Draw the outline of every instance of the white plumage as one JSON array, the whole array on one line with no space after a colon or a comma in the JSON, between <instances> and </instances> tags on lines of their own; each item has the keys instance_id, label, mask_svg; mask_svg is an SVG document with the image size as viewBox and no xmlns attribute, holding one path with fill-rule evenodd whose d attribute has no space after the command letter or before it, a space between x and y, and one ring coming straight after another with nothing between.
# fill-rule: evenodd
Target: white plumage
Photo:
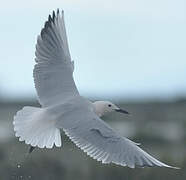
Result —
<instances>
[{"instance_id":1,"label":"white plumage","mask_svg":"<svg viewBox=\"0 0 186 180\"><path fill-rule=\"evenodd\" d=\"M56 127L56 123L54 119L52 119L45 109L41 108L31 107L24 107L20 112L19 110L16 116L15 116L13 124L14 124L14 129L16 132L15 136L20 137L19 140L21 141L25 141L26 144L30 144L32 146L37 146L40 148L44 148L44 147L48 148L52 148L54 144L58 147L62 146L61 145L61 139L60 130Z\"/></svg>"},{"instance_id":2,"label":"white plumage","mask_svg":"<svg viewBox=\"0 0 186 180\"><path fill-rule=\"evenodd\" d=\"M49 17L37 40L35 57L36 64L33 73L35 85L41 107L25 107L21 110L17 112L13 122L14 126L15 134L22 141L34 147L45 148L51 148L55 145L59 147L61 146L61 140L60 129L64 130L66 134L74 143L91 157L103 163L112 163L133 168L136 167L155 166L175 168L155 159L144 151L133 142L126 138L122 137L103 121L99 118L107 113L114 111L125 113L129 113L126 111L121 109L109 101L99 101L92 103L86 99L80 96L73 79L74 62L71 60L66 33L64 21L64 12L60 13L59 10Z\"/></svg>"}]
</instances>

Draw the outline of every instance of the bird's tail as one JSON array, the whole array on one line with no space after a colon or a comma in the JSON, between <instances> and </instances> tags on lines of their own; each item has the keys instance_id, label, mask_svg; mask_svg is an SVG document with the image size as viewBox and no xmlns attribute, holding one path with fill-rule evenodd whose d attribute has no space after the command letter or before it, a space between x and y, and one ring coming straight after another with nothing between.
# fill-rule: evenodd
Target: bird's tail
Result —
<instances>
[{"instance_id":1,"label":"bird's tail","mask_svg":"<svg viewBox=\"0 0 186 180\"><path fill-rule=\"evenodd\" d=\"M13 124L16 137L19 137L20 142L21 141L25 141L26 144L29 144L34 147L38 146L40 148L44 148L44 147L48 148L52 148L54 144L59 147L61 146L61 140L60 129L56 128L56 124L54 119L50 118L50 116L45 109L41 108L33 107L24 107L22 110L18 111L14 118Z\"/></svg>"}]
</instances>

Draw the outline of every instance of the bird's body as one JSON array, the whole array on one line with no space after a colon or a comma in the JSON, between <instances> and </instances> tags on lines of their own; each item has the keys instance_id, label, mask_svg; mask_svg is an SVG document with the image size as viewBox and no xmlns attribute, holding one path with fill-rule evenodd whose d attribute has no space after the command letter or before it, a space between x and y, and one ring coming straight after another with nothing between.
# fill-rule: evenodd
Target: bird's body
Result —
<instances>
[{"instance_id":1,"label":"bird's body","mask_svg":"<svg viewBox=\"0 0 186 180\"><path fill-rule=\"evenodd\" d=\"M113 163L134 168L134 167L157 166L175 168L159 161L154 158L141 149L137 144L130 140L121 136L117 133L108 125L99 118L108 113L114 111L128 114L128 112L121 109L109 101L97 101L93 103L80 95L73 79L74 63L71 59L69 50L64 22L64 14L57 11L57 13L53 13L53 17L49 16L48 20L38 37L36 48L36 64L34 68L34 81L41 107L25 107L15 115L13 124L16 135L20 141L24 141L32 147L30 151L32 151L34 147L45 148L51 148L55 145L59 147L62 146L60 130L62 129L66 134L76 145L93 158L104 163Z\"/></svg>"}]
</instances>

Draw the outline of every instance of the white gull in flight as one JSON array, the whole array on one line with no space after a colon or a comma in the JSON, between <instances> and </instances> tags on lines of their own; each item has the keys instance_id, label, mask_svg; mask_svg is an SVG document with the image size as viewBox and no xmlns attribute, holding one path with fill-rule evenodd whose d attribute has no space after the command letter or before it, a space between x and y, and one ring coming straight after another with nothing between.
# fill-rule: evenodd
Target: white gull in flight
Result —
<instances>
[{"instance_id":1,"label":"white gull in flight","mask_svg":"<svg viewBox=\"0 0 186 180\"><path fill-rule=\"evenodd\" d=\"M62 129L65 133L76 145L93 158L104 163L112 163L132 168L137 167L148 167L157 166L162 167L175 168L159 161L144 151L134 142L126 138L121 136L100 118L107 113L114 111L128 114L128 112L120 108L114 104L108 101L97 101L93 103L81 96L78 91L73 78L74 64L71 58L68 46L67 38L64 21L64 13L58 10L51 15L50 14L40 35L38 36L35 55L36 64L33 71L33 75L38 97L41 107L34 107L26 106L15 115L13 123L16 136L27 144L31 145L31 152L35 147L44 148L52 148L54 145L58 147L62 146L60 130Z\"/></svg>"}]
</instances>

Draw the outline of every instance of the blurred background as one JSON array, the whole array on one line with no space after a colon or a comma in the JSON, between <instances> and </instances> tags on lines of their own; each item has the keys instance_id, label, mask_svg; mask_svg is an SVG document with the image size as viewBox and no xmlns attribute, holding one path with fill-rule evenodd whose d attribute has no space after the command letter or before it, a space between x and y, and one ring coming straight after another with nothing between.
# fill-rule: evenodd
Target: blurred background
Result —
<instances>
[{"instance_id":1,"label":"blurred background","mask_svg":"<svg viewBox=\"0 0 186 180\"><path fill-rule=\"evenodd\" d=\"M150 0L129 0L55 0L51 1L47 0L17 1L5 0L0 7L0 26L1 30L0 37L0 116L0 179L7 180L31 179L36 180L73 180L116 180L120 179L125 180L186 179L186 61L186 0ZM36 38L50 13L57 8L64 9L66 26L72 58L75 62L74 78L81 95L93 100L110 100L129 111L132 116L125 116L114 113L103 118L109 124L123 135L136 142L140 142L142 148L160 160L174 166L181 167L181 170L176 170L161 168L130 169L113 165L103 165L90 158L71 143L69 139L62 133L63 147L50 150L44 149L36 149L32 154L28 155L28 146L18 140L14 135L12 123L14 114L25 105L38 106L32 75Z\"/></svg>"}]
</instances>

